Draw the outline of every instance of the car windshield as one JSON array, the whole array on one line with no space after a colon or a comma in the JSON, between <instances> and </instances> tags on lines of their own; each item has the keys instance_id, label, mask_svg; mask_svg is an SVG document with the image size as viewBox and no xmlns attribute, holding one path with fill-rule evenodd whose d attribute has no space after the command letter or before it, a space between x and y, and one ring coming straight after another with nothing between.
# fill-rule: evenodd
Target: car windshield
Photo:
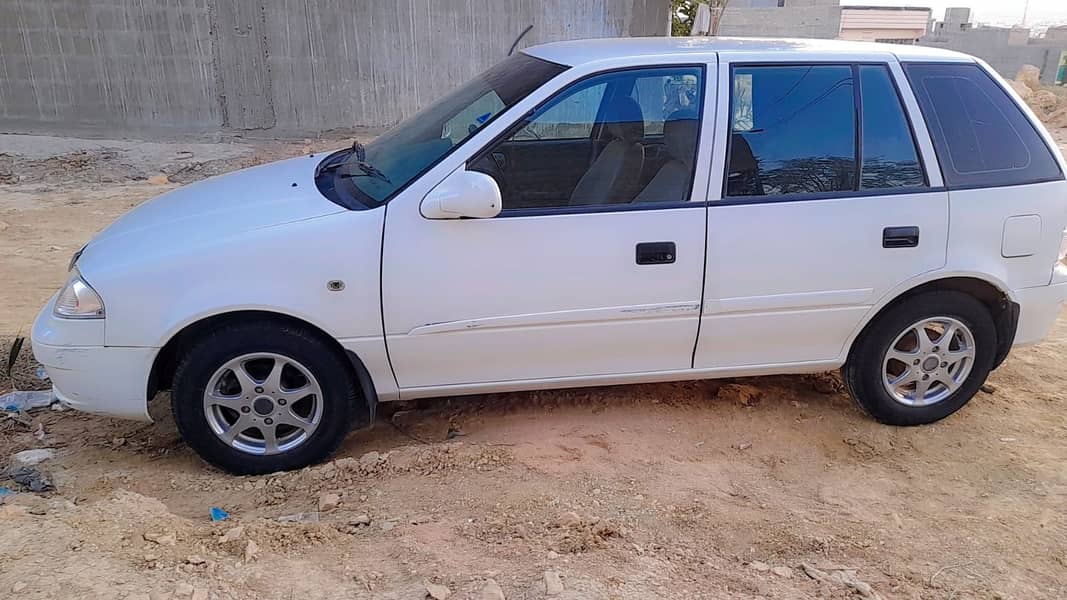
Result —
<instances>
[{"instance_id":1,"label":"car windshield","mask_svg":"<svg viewBox=\"0 0 1067 600\"><path fill-rule=\"evenodd\" d=\"M354 149L332 173L338 202L349 204L354 200L367 208L381 205L448 154L490 121L562 71L565 67L520 53L508 58L402 122L366 145L362 152Z\"/></svg>"}]
</instances>

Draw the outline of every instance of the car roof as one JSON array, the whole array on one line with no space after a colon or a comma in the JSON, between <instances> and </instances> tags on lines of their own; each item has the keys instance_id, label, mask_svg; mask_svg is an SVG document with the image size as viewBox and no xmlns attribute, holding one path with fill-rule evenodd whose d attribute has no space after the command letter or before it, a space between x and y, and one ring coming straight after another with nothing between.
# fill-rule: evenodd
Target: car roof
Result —
<instances>
[{"instance_id":1,"label":"car roof","mask_svg":"<svg viewBox=\"0 0 1067 600\"><path fill-rule=\"evenodd\" d=\"M749 57L753 54L766 53L766 60L778 60L789 54L791 59L803 54L846 55L855 60L862 60L865 55L894 55L900 60L960 62L974 62L974 58L961 53L932 47L837 40L812 39L717 37L643 37L586 39L548 43L523 49L524 53L563 65L575 66L603 60L625 58L644 58L667 55L691 54L696 58L710 58L716 54L744 54Z\"/></svg>"}]
</instances>

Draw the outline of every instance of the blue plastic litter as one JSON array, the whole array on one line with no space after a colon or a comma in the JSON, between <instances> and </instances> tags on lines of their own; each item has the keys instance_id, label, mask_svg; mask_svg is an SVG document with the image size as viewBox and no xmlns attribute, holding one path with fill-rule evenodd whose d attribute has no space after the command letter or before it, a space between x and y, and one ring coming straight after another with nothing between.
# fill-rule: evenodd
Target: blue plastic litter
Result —
<instances>
[{"instance_id":1,"label":"blue plastic litter","mask_svg":"<svg viewBox=\"0 0 1067 600\"><path fill-rule=\"evenodd\" d=\"M221 508L217 507L211 507L210 512L211 520L215 522L223 521L229 518L229 513Z\"/></svg>"},{"instance_id":2,"label":"blue plastic litter","mask_svg":"<svg viewBox=\"0 0 1067 600\"><path fill-rule=\"evenodd\" d=\"M0 497L4 497L5 496L14 494L15 492L9 488L5 487L0 487Z\"/></svg>"},{"instance_id":3,"label":"blue plastic litter","mask_svg":"<svg viewBox=\"0 0 1067 600\"><path fill-rule=\"evenodd\" d=\"M45 408L52 404L54 398L51 390L37 390L35 391L14 391L0 396L0 408L6 412L23 412L39 408Z\"/></svg>"}]
</instances>

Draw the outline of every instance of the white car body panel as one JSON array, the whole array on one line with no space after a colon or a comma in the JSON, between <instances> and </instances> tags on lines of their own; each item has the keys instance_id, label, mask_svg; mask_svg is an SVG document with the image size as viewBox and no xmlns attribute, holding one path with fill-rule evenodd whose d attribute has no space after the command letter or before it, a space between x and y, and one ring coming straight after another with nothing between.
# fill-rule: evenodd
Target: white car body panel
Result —
<instances>
[{"instance_id":1,"label":"white car body panel","mask_svg":"<svg viewBox=\"0 0 1067 600\"><path fill-rule=\"evenodd\" d=\"M719 367L776 362L831 360L840 357L845 340L875 302L896 285L919 274L939 269L945 265L948 213L946 192L929 193L717 206L713 202L709 211L708 248L704 318L695 358L696 367ZM882 248L882 228L899 225L920 226L920 243L918 248ZM768 335L781 343L770 345L766 343Z\"/></svg>"},{"instance_id":2,"label":"white car body panel","mask_svg":"<svg viewBox=\"0 0 1067 600\"><path fill-rule=\"evenodd\" d=\"M670 370L690 367L699 313L704 250L704 207L661 210L430 222L400 203L390 208L383 261L383 296L387 343L400 388L550 377L626 373L644 370ZM670 265L641 266L633 263L636 243L672 240L677 244L677 261ZM404 243L412 238L420 241L415 248ZM426 291L433 290L434 301L426 302Z\"/></svg>"},{"instance_id":3,"label":"white car body panel","mask_svg":"<svg viewBox=\"0 0 1067 600\"><path fill-rule=\"evenodd\" d=\"M164 346L182 330L205 319L238 311L267 311L304 321L332 337L364 366L379 401L548 388L819 371L840 367L856 337L879 311L908 290L939 279L962 277L986 281L1021 306L1014 344L1036 343L1049 331L1067 294L1067 265L1054 269L1067 219L1067 183L1062 180L1024 186L946 191L931 137L899 61L975 63L972 57L936 49L834 41L707 38L562 41L524 50L529 54L570 67L473 133L462 145L425 172L382 208L348 211L319 194L312 175L323 156L302 157L218 177L165 194L122 217L88 244L77 266L104 300L106 320L59 319L46 304L33 327L33 351L48 370L62 399L81 410L145 420L152 367ZM428 220L419 211L425 196L522 116L573 81L622 67L701 64L706 69L703 114L689 206L453 220ZM870 62L889 65L911 122L931 189L920 193L744 203L722 199L731 63ZM675 241L678 259L671 265L635 265L636 242ZM880 244L883 227L912 225L922 230L919 248L887 249ZM1020 104L1066 172L1063 156L1024 103ZM344 290L329 290L329 281L344 281Z\"/></svg>"}]
</instances>

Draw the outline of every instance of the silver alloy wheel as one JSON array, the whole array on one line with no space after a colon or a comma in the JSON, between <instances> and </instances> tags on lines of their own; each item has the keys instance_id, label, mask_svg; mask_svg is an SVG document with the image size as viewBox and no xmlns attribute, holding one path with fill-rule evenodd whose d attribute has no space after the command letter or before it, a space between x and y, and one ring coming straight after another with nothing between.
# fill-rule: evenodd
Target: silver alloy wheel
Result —
<instances>
[{"instance_id":1,"label":"silver alloy wheel","mask_svg":"<svg viewBox=\"0 0 1067 600\"><path fill-rule=\"evenodd\" d=\"M250 353L235 358L227 362L212 375L203 395L203 406L205 417L213 432L227 445L242 452L258 455L271 455L290 451L307 441L320 424L323 411L322 391L318 381L306 367L294 359L275 353Z\"/></svg>"},{"instance_id":2,"label":"silver alloy wheel","mask_svg":"<svg viewBox=\"0 0 1067 600\"><path fill-rule=\"evenodd\" d=\"M884 358L882 372L883 385L892 398L904 405L915 407L928 406L943 401L954 393L966 380L973 367L975 359L975 343L973 334L965 324L951 317L939 316L924 319L913 324L900 333L890 346Z\"/></svg>"}]
</instances>

